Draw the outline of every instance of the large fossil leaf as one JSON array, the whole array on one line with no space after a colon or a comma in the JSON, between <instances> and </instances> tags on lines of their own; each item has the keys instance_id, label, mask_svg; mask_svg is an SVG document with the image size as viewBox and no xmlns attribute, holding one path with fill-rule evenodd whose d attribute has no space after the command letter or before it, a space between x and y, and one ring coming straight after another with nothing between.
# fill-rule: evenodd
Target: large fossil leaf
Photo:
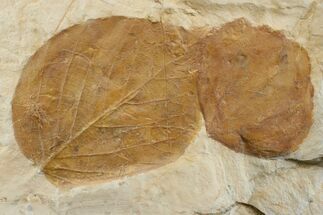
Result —
<instances>
[{"instance_id":1,"label":"large fossil leaf","mask_svg":"<svg viewBox=\"0 0 323 215\"><path fill-rule=\"evenodd\" d=\"M199 52L200 63L198 83L199 97L208 132L210 136L237 151L263 156L273 156L282 155L295 150L307 135L312 124L313 94L313 89L310 79L310 62L306 50L287 38L281 33L264 26L260 27L252 27L245 19L240 19L226 24L220 29L212 32L197 45L195 52Z\"/></svg>"},{"instance_id":2,"label":"large fossil leaf","mask_svg":"<svg viewBox=\"0 0 323 215\"><path fill-rule=\"evenodd\" d=\"M200 115L197 103L194 74L190 71L190 67L186 60L182 58L190 44L194 41L185 30L165 25L159 22L154 23L140 19L128 19L120 17L93 20L68 28L52 38L32 56L24 69L13 100L13 117L16 138L24 154L40 166L48 178L56 184L78 184L118 177L157 167L175 160L184 152L199 128Z\"/></svg>"}]
</instances>

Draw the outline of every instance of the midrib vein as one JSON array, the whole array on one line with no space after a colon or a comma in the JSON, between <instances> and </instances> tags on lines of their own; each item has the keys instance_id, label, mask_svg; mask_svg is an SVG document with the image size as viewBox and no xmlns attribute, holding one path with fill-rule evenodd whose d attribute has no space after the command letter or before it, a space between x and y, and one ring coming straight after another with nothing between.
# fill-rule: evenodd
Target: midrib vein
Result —
<instances>
[{"instance_id":1,"label":"midrib vein","mask_svg":"<svg viewBox=\"0 0 323 215\"><path fill-rule=\"evenodd\" d=\"M164 68L162 68L157 72L148 80L141 85L136 89L127 94L116 106L112 108L108 108L101 114L95 118L90 122L83 129L76 133L76 135L63 144L53 153L40 165L41 169L44 169L47 164L62 151L73 141L86 131L103 117L106 117L110 115L115 111L121 106L132 99L140 89L141 89L155 78L158 74L164 70ZM180 59L182 57L179 57L165 64L164 65L166 66Z\"/></svg>"}]
</instances>

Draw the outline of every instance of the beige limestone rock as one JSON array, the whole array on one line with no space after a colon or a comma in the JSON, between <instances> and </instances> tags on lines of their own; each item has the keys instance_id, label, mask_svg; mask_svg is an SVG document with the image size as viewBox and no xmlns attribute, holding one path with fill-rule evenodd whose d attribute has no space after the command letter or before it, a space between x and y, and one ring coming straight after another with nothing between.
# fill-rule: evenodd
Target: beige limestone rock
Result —
<instances>
[{"instance_id":1,"label":"beige limestone rock","mask_svg":"<svg viewBox=\"0 0 323 215\"><path fill-rule=\"evenodd\" d=\"M167 214L253 214L237 202L253 205L265 214L319 214L322 210L323 174L322 167L314 160L323 156L323 82L322 78L323 62L323 1L286 0L282 1L270 0L253 1L249 0L200 0L179 0L157 1L151 0L135 1L129 0L57 1L23 0L19 1L1 0L0 5L1 16L0 21L0 71L0 172L0 214L41 214ZM11 115L11 100L23 67L31 55L50 37L64 28L91 18L106 17L118 15L159 20L161 15L164 22L190 29L194 27L218 27L226 22L243 17L255 25L266 24L277 30L282 30L286 36L298 42L307 49L311 60L312 70L312 82L314 86L314 123L307 138L297 151L287 157L271 160L257 158L234 152L207 137L206 131L203 127L194 143L189 146L184 154L175 162L151 171L103 184L79 187L69 190L60 190L51 184L31 161L27 160L19 150L13 134ZM312 162L300 161L294 160L312 160Z\"/></svg>"}]
</instances>

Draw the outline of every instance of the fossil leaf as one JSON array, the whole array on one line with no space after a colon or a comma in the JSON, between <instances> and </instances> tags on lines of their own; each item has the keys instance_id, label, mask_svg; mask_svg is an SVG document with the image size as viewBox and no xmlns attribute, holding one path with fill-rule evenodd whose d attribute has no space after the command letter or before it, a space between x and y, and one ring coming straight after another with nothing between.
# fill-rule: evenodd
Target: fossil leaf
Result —
<instances>
[{"instance_id":1,"label":"fossil leaf","mask_svg":"<svg viewBox=\"0 0 323 215\"><path fill-rule=\"evenodd\" d=\"M252 27L245 19L239 19L224 25L221 29L215 30L194 47L200 58L198 85L199 96L201 107L204 117L208 134L234 150L267 157L281 155L294 151L307 135L312 124L313 94L313 89L310 79L310 62L306 50L287 38L281 33L264 26L258 27Z\"/></svg>"},{"instance_id":2,"label":"fossil leaf","mask_svg":"<svg viewBox=\"0 0 323 215\"><path fill-rule=\"evenodd\" d=\"M200 117L195 86L195 77L183 56L194 40L184 29L166 25L159 22L154 23L141 19L131 19L120 17L113 17L104 19L91 20L64 30L52 38L33 55L25 67L17 87L13 101L13 115L15 135L21 149L26 156L40 166L50 181L58 185L74 185L116 178L149 169L155 168L175 160L182 154L199 129Z\"/></svg>"}]
</instances>

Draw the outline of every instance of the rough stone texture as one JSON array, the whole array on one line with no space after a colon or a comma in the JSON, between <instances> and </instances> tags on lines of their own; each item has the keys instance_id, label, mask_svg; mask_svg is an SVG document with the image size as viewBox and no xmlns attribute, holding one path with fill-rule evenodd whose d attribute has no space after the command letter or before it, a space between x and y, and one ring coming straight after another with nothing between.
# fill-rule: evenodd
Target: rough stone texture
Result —
<instances>
[{"instance_id":1,"label":"rough stone texture","mask_svg":"<svg viewBox=\"0 0 323 215\"><path fill-rule=\"evenodd\" d=\"M322 141L323 121L323 89L322 85L323 55L322 51L323 43L323 8L322 1L302 1L296 0L274 1L229 0L225 1L213 0L159 1L148 0L140 1L101 0L85 1L78 0L70 1L35 1L23 0L19 1L4 0L0 2L1 17L0 56L1 61L0 90L0 214L41 214L188 214L249 214L250 208L239 203L251 204L265 214L320 214L322 210L322 168L318 162L323 153ZM203 127L194 143L188 147L183 156L173 163L151 171L104 184L79 187L71 190L60 190L46 180L45 176L20 152L13 134L11 114L11 102L15 88L23 68L30 56L53 35L63 29L91 18L105 17L113 15L147 18L151 20L160 20L161 14L164 22L189 28L196 27L218 27L237 18L244 17L254 25L266 24L276 30L282 30L287 37L298 42L309 52L312 68L311 78L314 88L314 97L313 123L308 136L298 150L287 157L271 160L257 158L235 152L208 138Z\"/></svg>"},{"instance_id":2,"label":"rough stone texture","mask_svg":"<svg viewBox=\"0 0 323 215\"><path fill-rule=\"evenodd\" d=\"M289 40L280 32L274 31L267 26L252 27L245 19L238 19L224 25L220 29L211 31L208 36L202 39L194 47L193 52L197 53L198 61L198 83L199 99L204 117L207 131L210 136L237 151L254 155L268 157L283 155L296 150L307 135L312 124L313 94L313 88L310 78L311 68L307 52L295 42Z\"/></svg>"}]
</instances>

